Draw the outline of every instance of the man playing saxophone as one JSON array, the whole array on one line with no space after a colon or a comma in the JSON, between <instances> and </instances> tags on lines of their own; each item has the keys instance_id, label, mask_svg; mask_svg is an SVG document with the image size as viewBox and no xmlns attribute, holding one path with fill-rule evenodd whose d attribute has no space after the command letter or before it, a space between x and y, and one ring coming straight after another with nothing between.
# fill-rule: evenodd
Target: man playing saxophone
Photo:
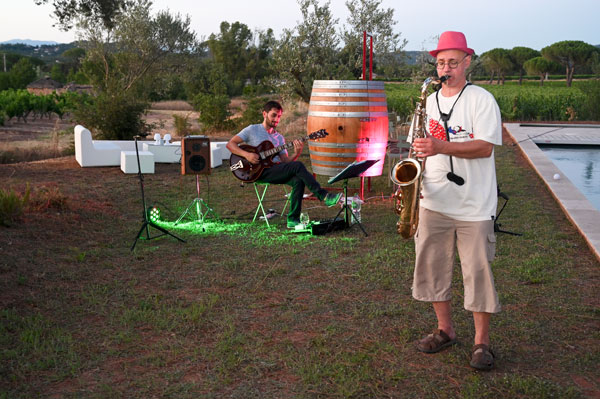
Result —
<instances>
[{"instance_id":1,"label":"man playing saxophone","mask_svg":"<svg viewBox=\"0 0 600 399\"><path fill-rule=\"evenodd\" d=\"M501 311L490 265L495 253L494 219L497 205L497 188L493 145L501 145L501 121L500 112L494 97L488 92L467 82L466 75L474 51L468 47L464 33L447 31L440 36L437 48L429 53L436 58L437 73L440 77L448 76L440 90L428 96L426 106L428 135L423 138L415 138L412 143L413 151L420 157L427 159L423 177L418 229L415 235L416 260L412 290L415 299L432 303L437 319L437 329L416 343L419 351L433 354L457 342L451 316L451 280L456 247L459 253L464 285L464 307L474 314L475 336L470 365L478 370L490 370L494 365L494 355L490 350L489 328L491 314Z\"/></svg>"}]
</instances>

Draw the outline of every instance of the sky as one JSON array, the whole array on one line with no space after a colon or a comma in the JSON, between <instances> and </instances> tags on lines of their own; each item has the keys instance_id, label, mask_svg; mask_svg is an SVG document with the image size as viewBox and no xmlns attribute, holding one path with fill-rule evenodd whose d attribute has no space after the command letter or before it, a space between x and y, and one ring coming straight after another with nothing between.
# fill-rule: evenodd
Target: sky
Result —
<instances>
[{"instance_id":1,"label":"sky","mask_svg":"<svg viewBox=\"0 0 600 399\"><path fill-rule=\"evenodd\" d=\"M493 48L510 49L517 46L529 47L538 50L561 40L580 40L593 45L600 44L600 30L597 17L600 13L600 0L507 0L501 1L481 0L427 1L381 0L381 8L394 8L395 32L408 41L405 50L430 50L436 47L436 37L445 30L464 31L469 45L478 55ZM272 28L277 39L285 28L293 28L302 18L297 2L293 0L268 1L264 0L154 0L153 7L155 11L168 9L172 14L190 15L192 28L199 38L206 38L212 33L218 33L221 21L245 23L251 30ZM63 32L52 26L55 21L51 15L53 9L51 5L37 6L33 0L0 0L4 5L0 14L0 42L16 39L28 39L69 43L76 39L75 31ZM330 8L334 17L339 20L338 30L349 16L344 0L330 0Z\"/></svg>"}]
</instances>

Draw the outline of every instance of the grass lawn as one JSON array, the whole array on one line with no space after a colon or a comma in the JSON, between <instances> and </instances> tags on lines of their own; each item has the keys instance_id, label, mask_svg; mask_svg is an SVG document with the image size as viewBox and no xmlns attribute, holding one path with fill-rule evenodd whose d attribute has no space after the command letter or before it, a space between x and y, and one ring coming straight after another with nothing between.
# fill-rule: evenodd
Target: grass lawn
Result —
<instances>
[{"instance_id":1,"label":"grass lawn","mask_svg":"<svg viewBox=\"0 0 600 399\"><path fill-rule=\"evenodd\" d=\"M387 175L371 179L374 187L361 211L367 237L356 227L319 236L290 233L284 226L285 218L275 218L275 228L267 229L263 223L250 224L256 200L252 186L240 187L226 165L201 178L201 196L223 220L208 219L205 225L173 223L197 194L194 176L181 176L179 165L156 164L156 174L144 176L147 202L161 207L165 227L187 243L168 237L138 241L134 251L129 251L143 220L138 175L124 175L119 168L80 168L73 157L0 166L1 186L23 191L28 182L37 205L12 227L0 227L0 398L222 398L580 398L600 396L599 264L534 172L522 158L517 147L507 141L495 150L500 189L511 198L500 220L503 229L519 232L524 236L498 235L497 257L493 267L503 311L492 318L491 344L497 355L497 369L488 373L474 372L468 365L474 332L471 315L463 309L460 267L456 267L453 303L459 345L433 356L416 352L413 342L433 329L436 321L430 305L411 299L414 252L412 241L403 241L397 234ZM313 220L333 217L337 212L309 199L303 205ZM270 187L268 206L280 210L284 202L277 187ZM311 165L307 155L300 159Z\"/></svg>"}]
</instances>

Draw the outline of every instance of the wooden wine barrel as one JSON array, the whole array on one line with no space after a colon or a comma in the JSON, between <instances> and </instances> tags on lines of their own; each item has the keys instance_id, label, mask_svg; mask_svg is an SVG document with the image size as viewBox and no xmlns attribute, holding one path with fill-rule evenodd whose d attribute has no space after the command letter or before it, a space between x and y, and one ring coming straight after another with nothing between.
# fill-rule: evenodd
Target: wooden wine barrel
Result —
<instances>
[{"instance_id":1,"label":"wooden wine barrel","mask_svg":"<svg viewBox=\"0 0 600 399\"><path fill-rule=\"evenodd\" d=\"M317 174L329 176L335 176L347 166L355 161L378 159L379 161L366 171L361 176L381 176L383 168L388 138L388 114L384 83L377 81L355 80L315 80L313 84L308 114L307 131L312 132L325 128L329 135L316 141L309 141L309 149L312 171Z\"/></svg>"}]
</instances>

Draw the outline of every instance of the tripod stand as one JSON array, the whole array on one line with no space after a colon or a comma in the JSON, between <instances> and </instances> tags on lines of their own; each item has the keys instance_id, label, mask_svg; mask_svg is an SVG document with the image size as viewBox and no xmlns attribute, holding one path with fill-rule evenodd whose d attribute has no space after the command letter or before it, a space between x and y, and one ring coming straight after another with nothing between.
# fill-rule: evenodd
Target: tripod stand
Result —
<instances>
[{"instance_id":1,"label":"tripod stand","mask_svg":"<svg viewBox=\"0 0 600 399\"><path fill-rule=\"evenodd\" d=\"M351 218L355 218L353 219L367 237L368 235L360 222L350 208L347 200L348 196L347 192L348 180L350 178L357 177L378 161L379 160L363 160L365 161L355 162L349 165L335 176L328 180L328 184L331 184L340 180L344 180L343 187L344 204L336 216L333 220L336 220L343 211L344 213L345 227L348 228L352 226Z\"/></svg>"},{"instance_id":2,"label":"tripod stand","mask_svg":"<svg viewBox=\"0 0 600 399\"><path fill-rule=\"evenodd\" d=\"M176 225L187 215L195 211L197 222L203 223L206 216L210 213L216 218L218 219L218 216L216 214L200 196L200 189L199 176L200 175L196 174L196 180L197 196L190 204L177 220L174 225Z\"/></svg>"},{"instance_id":3,"label":"tripod stand","mask_svg":"<svg viewBox=\"0 0 600 399\"><path fill-rule=\"evenodd\" d=\"M140 183L143 211L143 216L142 225L136 236L135 240L131 248L131 252L135 247L139 238L148 240L160 237L164 235L169 235L178 240L185 243L185 240L181 239L155 223L148 218L147 209L144 190L144 178L141 169L139 154L138 145L137 141L140 136L134 136L136 153L137 162L138 168L138 176ZM150 226L158 230L162 233L156 236L150 236ZM146 233L145 237L142 236L144 229Z\"/></svg>"},{"instance_id":4,"label":"tripod stand","mask_svg":"<svg viewBox=\"0 0 600 399\"><path fill-rule=\"evenodd\" d=\"M497 188L497 193L498 197L503 198L505 201L502 207L495 218L493 218L494 222L494 232L504 233L506 234L518 236L522 236L522 234L503 230L500 228L501 224L497 222L502 212L507 204L509 197L505 194L500 191L499 186Z\"/></svg>"}]
</instances>

